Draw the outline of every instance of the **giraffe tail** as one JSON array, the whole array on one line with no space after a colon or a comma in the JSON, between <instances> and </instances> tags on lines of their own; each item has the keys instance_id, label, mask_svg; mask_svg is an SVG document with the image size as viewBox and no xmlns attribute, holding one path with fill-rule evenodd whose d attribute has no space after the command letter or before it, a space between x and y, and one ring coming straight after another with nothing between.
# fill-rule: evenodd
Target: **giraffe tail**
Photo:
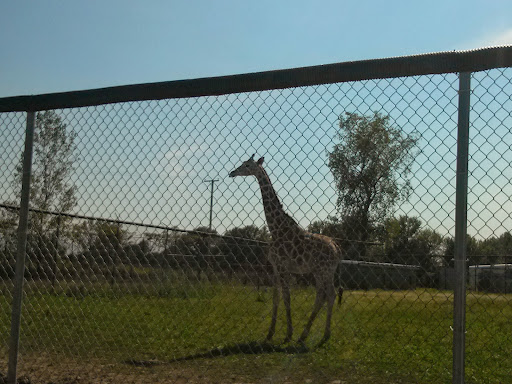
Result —
<instances>
[{"instance_id":1,"label":"giraffe tail","mask_svg":"<svg viewBox=\"0 0 512 384\"><path fill-rule=\"evenodd\" d=\"M337 294L338 296L338 306L340 306L341 305L343 293L344 291L342 287L339 287L338 290Z\"/></svg>"}]
</instances>

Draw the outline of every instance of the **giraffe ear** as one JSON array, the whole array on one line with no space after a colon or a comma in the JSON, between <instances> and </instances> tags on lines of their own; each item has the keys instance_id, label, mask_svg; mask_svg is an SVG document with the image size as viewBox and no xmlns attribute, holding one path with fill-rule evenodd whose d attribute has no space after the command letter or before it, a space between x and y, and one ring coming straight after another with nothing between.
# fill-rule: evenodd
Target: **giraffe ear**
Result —
<instances>
[{"instance_id":1,"label":"giraffe ear","mask_svg":"<svg viewBox=\"0 0 512 384\"><path fill-rule=\"evenodd\" d=\"M260 157L257 162L257 164L262 165L264 161L264 157Z\"/></svg>"}]
</instances>

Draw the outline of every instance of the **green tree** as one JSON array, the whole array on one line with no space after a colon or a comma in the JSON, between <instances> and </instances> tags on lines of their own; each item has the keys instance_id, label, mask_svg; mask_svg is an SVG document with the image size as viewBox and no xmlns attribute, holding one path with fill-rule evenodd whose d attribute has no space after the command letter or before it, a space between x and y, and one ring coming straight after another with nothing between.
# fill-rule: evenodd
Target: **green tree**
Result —
<instances>
[{"instance_id":1,"label":"green tree","mask_svg":"<svg viewBox=\"0 0 512 384\"><path fill-rule=\"evenodd\" d=\"M469 265L478 264L480 260L479 256L479 241L467 233L466 240L466 254L469 261L468 263ZM455 238L445 238L444 241L443 265L452 268L454 267L455 249Z\"/></svg>"},{"instance_id":2,"label":"green tree","mask_svg":"<svg viewBox=\"0 0 512 384\"><path fill-rule=\"evenodd\" d=\"M139 242L131 242L124 245L122 253L123 257L123 263L129 264L131 266L145 266L162 267L161 261L162 261L161 253L155 252L155 242L151 241L154 237L146 237L144 234Z\"/></svg>"},{"instance_id":3,"label":"green tree","mask_svg":"<svg viewBox=\"0 0 512 384\"><path fill-rule=\"evenodd\" d=\"M312 233L316 233L328 236L338 241L344 239L346 236L346 229L344 225L340 222L338 218L330 216L325 220L318 220L312 223L308 227L308 231Z\"/></svg>"},{"instance_id":4,"label":"green tree","mask_svg":"<svg viewBox=\"0 0 512 384\"><path fill-rule=\"evenodd\" d=\"M67 213L76 205L76 188L71 179L76 159L76 133L65 124L60 116L53 110L37 113L35 124L31 186L30 200L32 208ZM58 219L55 215L35 214L32 218L31 225L39 230L55 227ZM22 166L21 160L14 173L14 183L17 190L21 192Z\"/></svg>"},{"instance_id":5,"label":"green tree","mask_svg":"<svg viewBox=\"0 0 512 384\"><path fill-rule=\"evenodd\" d=\"M469 245L468 250L468 260L470 265L487 264L492 264L509 263L512 252L512 234L509 232L505 232L497 237L492 237L481 240L473 239Z\"/></svg>"},{"instance_id":6,"label":"green tree","mask_svg":"<svg viewBox=\"0 0 512 384\"><path fill-rule=\"evenodd\" d=\"M441 263L443 238L436 232L428 228L422 229L422 224L420 219L416 217L411 217L403 215L398 218L391 218L386 220L381 231L381 239L384 244L384 253L385 261L388 262L421 266L423 270L432 271L435 267Z\"/></svg>"},{"instance_id":7,"label":"green tree","mask_svg":"<svg viewBox=\"0 0 512 384\"><path fill-rule=\"evenodd\" d=\"M112 223L101 221L86 221L73 226L70 235L73 242L74 246L80 250L76 256L76 261L83 270L96 273L100 273L114 281L118 273L118 268L124 263L128 262L128 256L125 251L128 244L130 235L120 224Z\"/></svg>"},{"instance_id":8,"label":"green tree","mask_svg":"<svg viewBox=\"0 0 512 384\"><path fill-rule=\"evenodd\" d=\"M30 206L34 209L67 213L76 205L76 188L71 180L76 158L75 132L67 127L60 116L54 111L37 112L35 123L32 172L31 177ZM63 248L57 244L66 234L71 219L65 217L35 212L31 212L29 225L31 233L29 237L29 261L37 265L36 272L39 278L46 277L54 279L56 272L58 260ZM17 197L19 202L23 171L22 166L23 160L22 158L15 170L13 177L14 190L18 191Z\"/></svg>"},{"instance_id":9,"label":"green tree","mask_svg":"<svg viewBox=\"0 0 512 384\"><path fill-rule=\"evenodd\" d=\"M409 177L414 157L414 150L418 140L413 134L405 134L398 128L391 125L389 117L376 112L369 116L362 116L356 113L347 113L339 118L339 129L338 136L339 142L328 155L328 165L333 175L338 195L337 206L343 222L348 217L353 229L353 239L361 242L359 253L364 257L366 253L364 244L370 237L377 223L381 223L392 211L394 206L399 202L407 199L411 190Z\"/></svg>"},{"instance_id":10,"label":"green tree","mask_svg":"<svg viewBox=\"0 0 512 384\"><path fill-rule=\"evenodd\" d=\"M500 257L497 262L506 263L511 263L512 261L511 256L512 258L512 235L510 232L506 232L501 235L500 235L498 239L500 244Z\"/></svg>"},{"instance_id":11,"label":"green tree","mask_svg":"<svg viewBox=\"0 0 512 384\"><path fill-rule=\"evenodd\" d=\"M211 236L207 234L217 234L216 230L200 226L193 231L180 236L176 240L176 246L178 251L184 258L185 267L189 268L196 271L197 280L201 280L201 272L205 270L209 267L212 268L215 264L212 256L218 255L219 251L218 244L219 244L219 240L217 236Z\"/></svg>"},{"instance_id":12,"label":"green tree","mask_svg":"<svg viewBox=\"0 0 512 384\"><path fill-rule=\"evenodd\" d=\"M417 236L420 248L418 253L420 256L419 264L425 269L431 271L441 266L443 257L444 247L444 237L434 230L427 228L420 230Z\"/></svg>"},{"instance_id":13,"label":"green tree","mask_svg":"<svg viewBox=\"0 0 512 384\"><path fill-rule=\"evenodd\" d=\"M14 270L16 247L16 232L17 224L15 221L15 216L2 209L0 212L0 278L11 278L14 274Z\"/></svg>"},{"instance_id":14,"label":"green tree","mask_svg":"<svg viewBox=\"0 0 512 384\"><path fill-rule=\"evenodd\" d=\"M495 237L491 237L480 241L475 241L475 254L472 254L468 259L469 265L492 264L499 263L501 258L501 245L499 239Z\"/></svg>"},{"instance_id":15,"label":"green tree","mask_svg":"<svg viewBox=\"0 0 512 384\"><path fill-rule=\"evenodd\" d=\"M226 255L229 266L226 266L233 270L237 270L241 268L250 268L259 267L266 264L266 244L270 239L270 235L266 227L260 228L254 225L237 228L233 228L225 232L220 245L220 250L222 254Z\"/></svg>"},{"instance_id":16,"label":"green tree","mask_svg":"<svg viewBox=\"0 0 512 384\"><path fill-rule=\"evenodd\" d=\"M169 254L173 251L173 247L175 235L172 232L167 231L163 232L147 232L142 235L142 239L137 243L131 243L125 246L125 252L128 257L128 262L133 265L153 266L159 268L167 268L171 266L175 267L176 266L174 262L170 260Z\"/></svg>"},{"instance_id":17,"label":"green tree","mask_svg":"<svg viewBox=\"0 0 512 384\"><path fill-rule=\"evenodd\" d=\"M316 233L328 236L334 239L344 252L344 259L359 259L360 255L360 243L352 241L358 238L358 235L356 230L357 226L357 219L351 216L346 216L341 219L330 215L326 220L319 220L314 222L308 226L308 232ZM368 249L369 245L366 245L366 249ZM367 252L365 249L365 255Z\"/></svg>"},{"instance_id":18,"label":"green tree","mask_svg":"<svg viewBox=\"0 0 512 384\"><path fill-rule=\"evenodd\" d=\"M128 233L122 229L121 225L107 222L92 222L93 238L93 242L88 245L88 250L92 253L93 259L103 264L110 265L118 264L123 261L122 248L126 245Z\"/></svg>"}]
</instances>

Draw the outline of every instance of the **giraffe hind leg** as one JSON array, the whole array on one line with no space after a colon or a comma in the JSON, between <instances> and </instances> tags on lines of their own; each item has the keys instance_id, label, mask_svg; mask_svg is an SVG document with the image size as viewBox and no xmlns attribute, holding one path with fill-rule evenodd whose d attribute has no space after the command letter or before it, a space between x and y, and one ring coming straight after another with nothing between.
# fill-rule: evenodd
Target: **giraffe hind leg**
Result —
<instances>
[{"instance_id":1,"label":"giraffe hind leg","mask_svg":"<svg viewBox=\"0 0 512 384\"><path fill-rule=\"evenodd\" d=\"M330 326L331 328L331 321L333 308L336 297L335 289L333 284L329 284L326 288L326 296L327 308L326 321L324 335L320 342L320 346L321 345L328 341L330 337L331 333Z\"/></svg>"},{"instance_id":2,"label":"giraffe hind leg","mask_svg":"<svg viewBox=\"0 0 512 384\"><path fill-rule=\"evenodd\" d=\"M308 321L298 341L299 343L303 343L309 334L312 325L322 306L325 300L326 294L325 296L325 291L323 287L317 287L317 291L315 301L312 312Z\"/></svg>"}]
</instances>

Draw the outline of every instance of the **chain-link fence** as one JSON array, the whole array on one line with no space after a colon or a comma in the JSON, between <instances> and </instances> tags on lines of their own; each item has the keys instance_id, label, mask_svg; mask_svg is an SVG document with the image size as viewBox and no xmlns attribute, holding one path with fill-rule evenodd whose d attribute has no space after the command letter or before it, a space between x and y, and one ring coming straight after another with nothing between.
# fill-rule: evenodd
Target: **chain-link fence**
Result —
<instances>
[{"instance_id":1,"label":"chain-link fence","mask_svg":"<svg viewBox=\"0 0 512 384\"><path fill-rule=\"evenodd\" d=\"M0 192L0 268L2 332L1 355L5 371L10 350L10 375L26 376L34 383L158 382L185 383L213 382L440 383L450 382L507 383L512 375L512 183L512 91L511 48L498 49L351 63L305 69L35 97L0 99ZM457 187L465 171L456 165L461 158L461 102L462 90L458 72L471 72L468 191ZM34 129L30 176L23 164L25 133L31 130L31 115ZM16 289L24 281L18 354L16 327ZM467 223L456 223L456 202L461 192L467 200ZM29 206L22 196L23 179L30 180ZM27 235L16 229L28 214ZM16 265L16 254L26 254L25 266ZM315 320L310 314L318 303L323 306ZM338 296L329 320L333 294ZM330 339L326 339L325 327L330 323ZM463 316L457 315L458 303L462 303ZM302 330L313 324L306 338ZM273 338L268 326L275 321Z\"/></svg>"}]
</instances>

